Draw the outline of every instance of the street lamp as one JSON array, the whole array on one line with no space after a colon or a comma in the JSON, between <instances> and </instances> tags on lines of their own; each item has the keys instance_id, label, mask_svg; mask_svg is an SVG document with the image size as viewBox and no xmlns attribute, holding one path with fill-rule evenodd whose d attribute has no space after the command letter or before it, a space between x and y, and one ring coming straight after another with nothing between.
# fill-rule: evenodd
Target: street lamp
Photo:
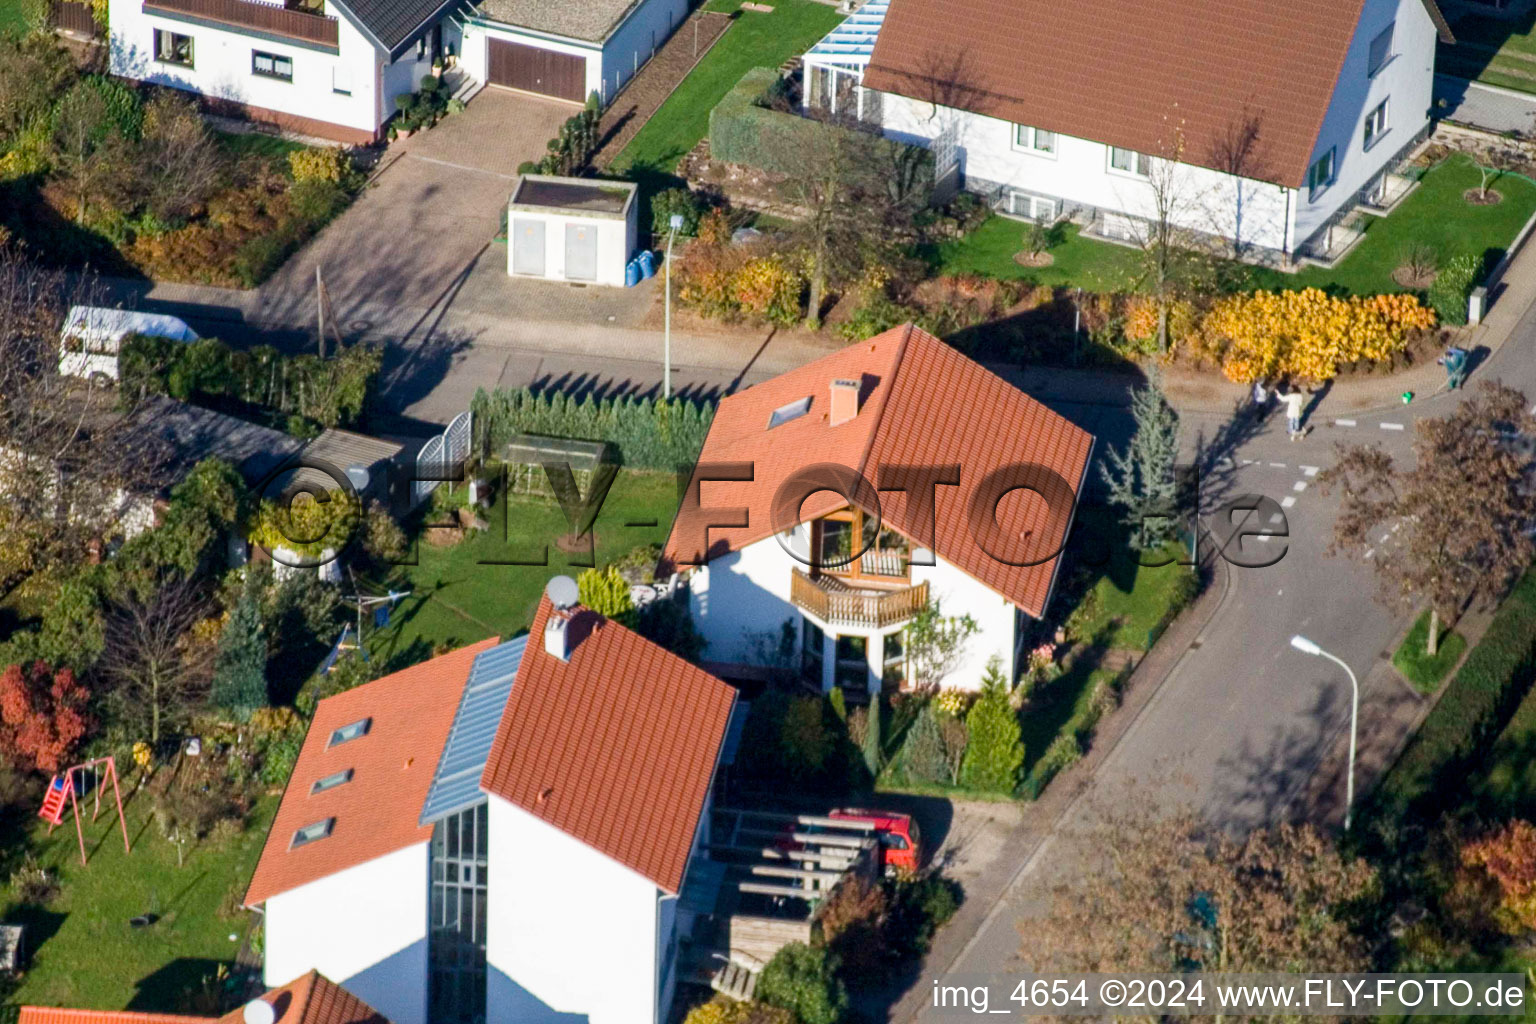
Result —
<instances>
[{"instance_id":1,"label":"street lamp","mask_svg":"<svg viewBox=\"0 0 1536 1024\"><path fill-rule=\"evenodd\" d=\"M1346 662L1322 648L1316 643L1301 635L1294 635L1290 640L1290 645L1297 650L1308 655L1319 656L1329 659L1344 669L1348 676L1352 686L1352 702L1348 767L1346 787L1346 805L1344 819L1344 827L1346 831L1350 828L1354 788L1354 771L1356 755L1359 700L1359 687L1356 675Z\"/></svg>"},{"instance_id":2,"label":"street lamp","mask_svg":"<svg viewBox=\"0 0 1536 1024\"><path fill-rule=\"evenodd\" d=\"M670 346L670 272L673 244L677 231L683 227L683 215L674 213L669 217L669 232L665 258L665 290L664 365L663 390L665 399L669 399L671 395L670 375L671 371Z\"/></svg>"}]
</instances>

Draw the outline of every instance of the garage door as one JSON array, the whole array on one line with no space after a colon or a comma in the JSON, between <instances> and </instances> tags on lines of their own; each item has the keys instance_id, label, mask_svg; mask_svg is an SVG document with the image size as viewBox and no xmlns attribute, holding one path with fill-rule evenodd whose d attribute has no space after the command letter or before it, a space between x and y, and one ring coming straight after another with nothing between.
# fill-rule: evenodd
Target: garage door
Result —
<instances>
[{"instance_id":1,"label":"garage door","mask_svg":"<svg viewBox=\"0 0 1536 1024\"><path fill-rule=\"evenodd\" d=\"M586 58L492 38L488 43L488 79L490 83L583 103L586 97Z\"/></svg>"}]
</instances>

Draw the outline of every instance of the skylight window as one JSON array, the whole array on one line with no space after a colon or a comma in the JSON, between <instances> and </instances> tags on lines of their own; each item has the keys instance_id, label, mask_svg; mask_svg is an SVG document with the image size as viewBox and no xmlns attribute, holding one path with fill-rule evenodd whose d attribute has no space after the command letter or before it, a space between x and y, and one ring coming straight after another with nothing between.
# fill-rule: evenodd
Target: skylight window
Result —
<instances>
[{"instance_id":1,"label":"skylight window","mask_svg":"<svg viewBox=\"0 0 1536 1024\"><path fill-rule=\"evenodd\" d=\"M371 727L371 718L365 718L339 728L332 733L327 747L332 747L365 736Z\"/></svg>"},{"instance_id":2,"label":"skylight window","mask_svg":"<svg viewBox=\"0 0 1536 1024\"><path fill-rule=\"evenodd\" d=\"M290 845L290 849L296 849L327 837L331 834L336 818L331 817L296 830Z\"/></svg>"},{"instance_id":3,"label":"skylight window","mask_svg":"<svg viewBox=\"0 0 1536 1024\"><path fill-rule=\"evenodd\" d=\"M312 785L311 796L344 784L350 781L353 777L354 770L350 768L336 772L316 780Z\"/></svg>"},{"instance_id":4,"label":"skylight window","mask_svg":"<svg viewBox=\"0 0 1536 1024\"><path fill-rule=\"evenodd\" d=\"M807 396L803 398L780 407L772 413L767 429L773 429L803 416L808 412L811 402L811 397Z\"/></svg>"}]
</instances>

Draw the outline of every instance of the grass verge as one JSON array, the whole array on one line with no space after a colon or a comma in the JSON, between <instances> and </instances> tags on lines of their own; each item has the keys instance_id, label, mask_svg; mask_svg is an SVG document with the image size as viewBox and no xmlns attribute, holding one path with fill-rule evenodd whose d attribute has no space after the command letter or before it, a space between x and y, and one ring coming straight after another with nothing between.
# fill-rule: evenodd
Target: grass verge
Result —
<instances>
[{"instance_id":1,"label":"grass verge","mask_svg":"<svg viewBox=\"0 0 1536 1024\"><path fill-rule=\"evenodd\" d=\"M1420 615L1392 657L1394 667L1421 693L1432 694L1459 660L1466 647L1466 639L1442 622L1437 652L1432 657L1426 653L1430 614L1426 611Z\"/></svg>"}]
</instances>

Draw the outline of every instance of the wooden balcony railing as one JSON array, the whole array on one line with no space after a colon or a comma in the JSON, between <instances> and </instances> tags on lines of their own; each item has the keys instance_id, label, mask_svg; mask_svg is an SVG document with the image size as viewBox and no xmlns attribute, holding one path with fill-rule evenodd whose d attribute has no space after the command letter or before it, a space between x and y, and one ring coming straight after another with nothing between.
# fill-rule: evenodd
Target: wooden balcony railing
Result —
<instances>
[{"instance_id":1,"label":"wooden balcony railing","mask_svg":"<svg viewBox=\"0 0 1536 1024\"><path fill-rule=\"evenodd\" d=\"M338 19L326 15L245 0L143 0L142 9L146 13L188 17L238 28L252 30L332 48L338 48Z\"/></svg>"},{"instance_id":2,"label":"wooden balcony railing","mask_svg":"<svg viewBox=\"0 0 1536 1024\"><path fill-rule=\"evenodd\" d=\"M928 582L897 590L883 591L853 589L840 581L826 577L813 578L800 569L792 569L791 603L826 623L879 628L897 624L910 618L928 603Z\"/></svg>"}]
</instances>

